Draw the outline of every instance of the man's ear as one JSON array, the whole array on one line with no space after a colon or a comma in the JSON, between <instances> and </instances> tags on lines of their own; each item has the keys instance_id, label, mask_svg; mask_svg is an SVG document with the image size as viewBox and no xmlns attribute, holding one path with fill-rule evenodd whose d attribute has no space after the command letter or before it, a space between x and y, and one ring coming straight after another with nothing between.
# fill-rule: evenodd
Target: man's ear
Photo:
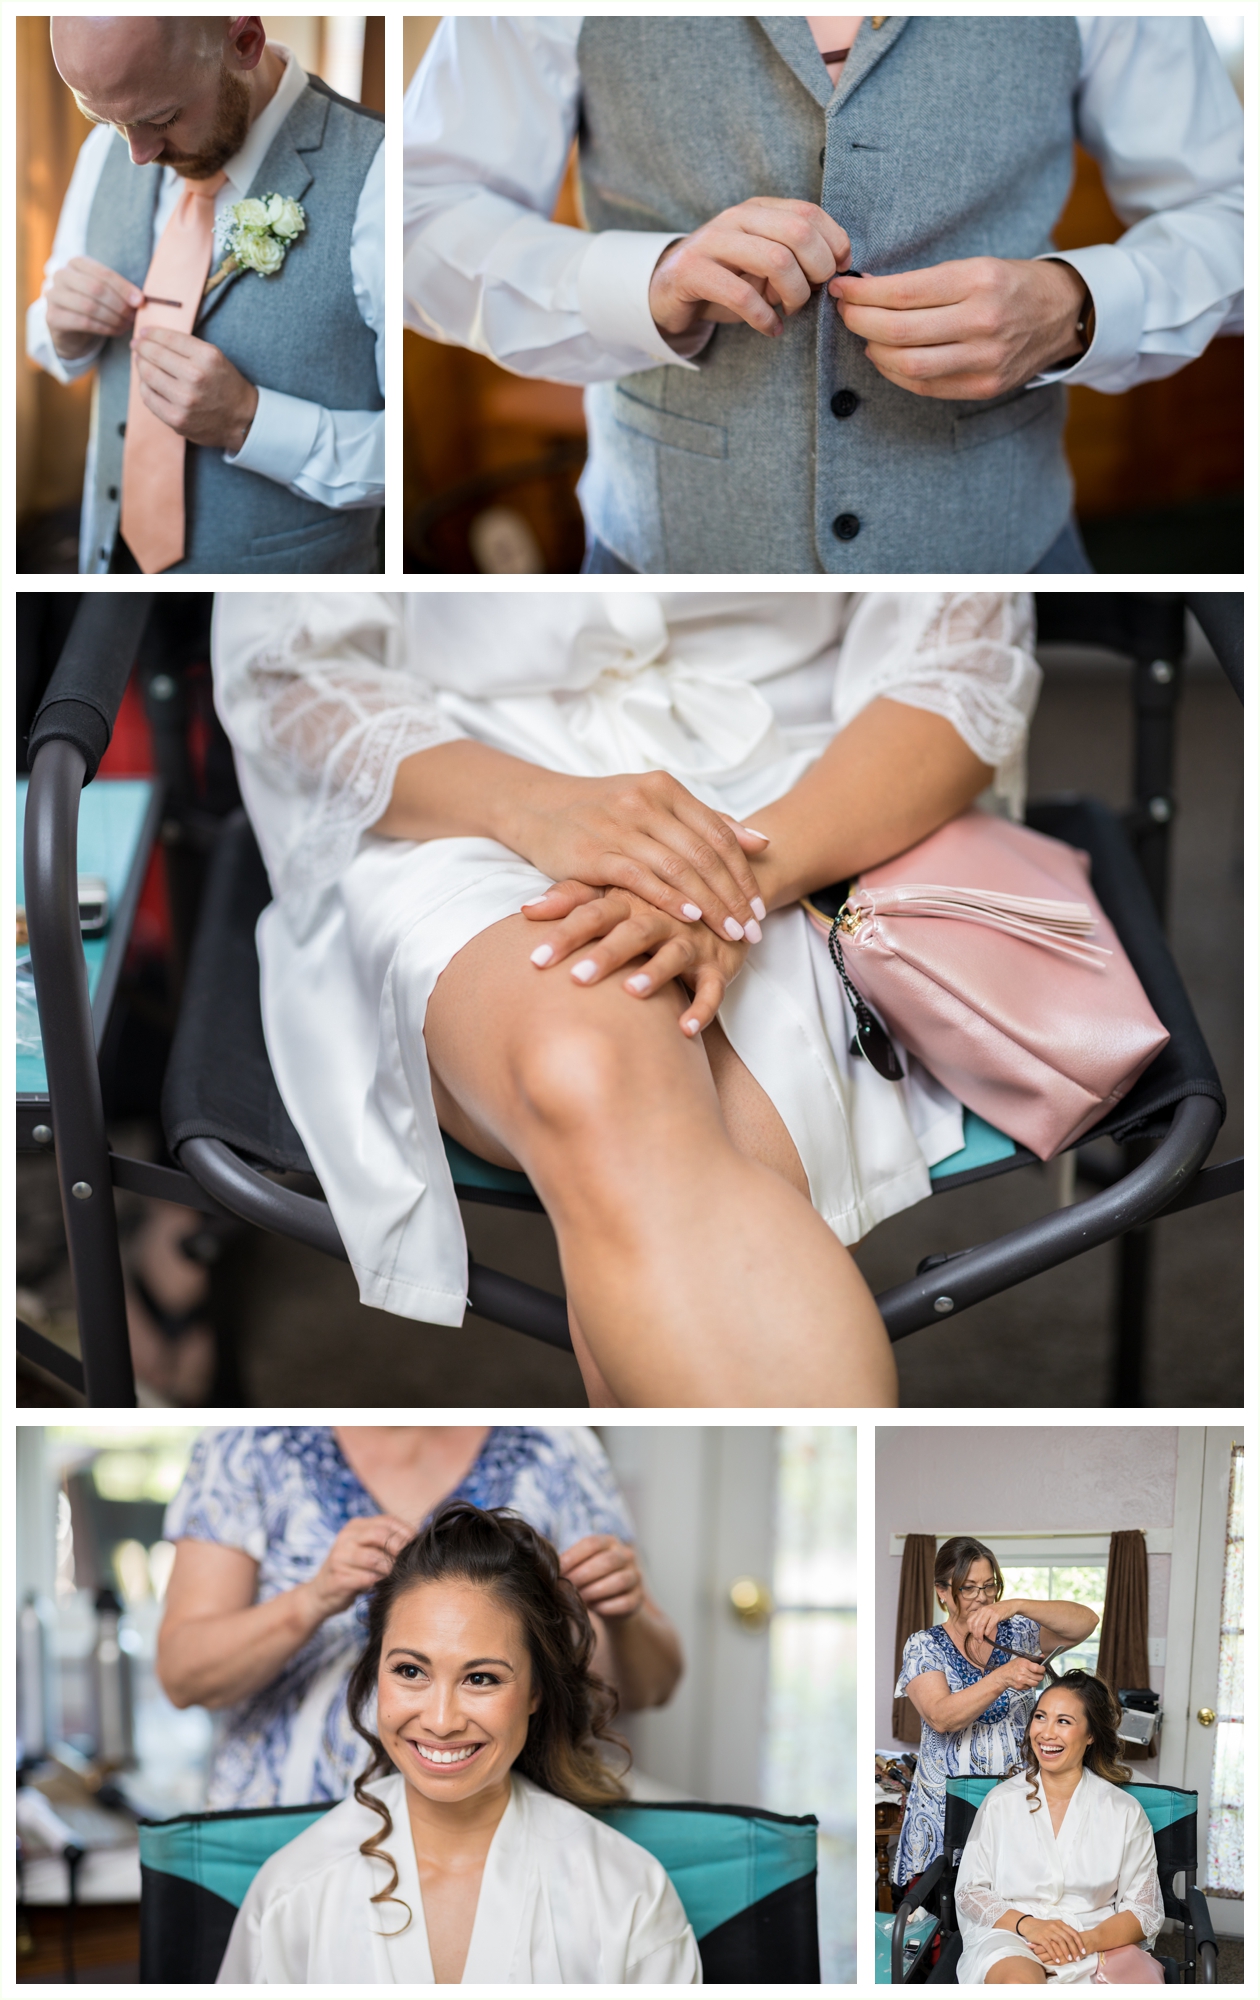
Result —
<instances>
[{"instance_id":1,"label":"man's ear","mask_svg":"<svg viewBox=\"0 0 1260 2000\"><path fill-rule=\"evenodd\" d=\"M267 38L261 17L238 17L229 21L224 48L225 63L237 72L248 72L257 67L265 51Z\"/></svg>"}]
</instances>

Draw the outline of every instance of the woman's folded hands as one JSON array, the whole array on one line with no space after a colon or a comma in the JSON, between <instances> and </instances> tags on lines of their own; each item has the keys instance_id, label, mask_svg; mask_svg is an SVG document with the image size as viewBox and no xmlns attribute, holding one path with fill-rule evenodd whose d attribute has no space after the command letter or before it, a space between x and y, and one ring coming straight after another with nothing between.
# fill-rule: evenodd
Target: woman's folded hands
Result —
<instances>
[{"instance_id":1,"label":"woman's folded hands","mask_svg":"<svg viewBox=\"0 0 1260 2000\"><path fill-rule=\"evenodd\" d=\"M525 906L523 915L546 928L530 958L542 971L567 966L570 978L589 987L626 967L634 967L622 984L632 997L646 998L677 978L692 996L679 1019L683 1033L695 1037L715 1019L727 986L740 970L748 947L747 941L726 940L702 923L678 920L629 891L617 888L597 890L577 879L558 882L546 895Z\"/></svg>"}]
</instances>

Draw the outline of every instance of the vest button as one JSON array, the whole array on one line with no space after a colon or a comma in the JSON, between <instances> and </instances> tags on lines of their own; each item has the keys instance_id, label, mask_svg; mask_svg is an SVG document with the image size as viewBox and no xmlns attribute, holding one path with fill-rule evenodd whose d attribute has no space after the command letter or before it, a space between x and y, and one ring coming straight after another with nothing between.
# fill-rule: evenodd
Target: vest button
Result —
<instances>
[{"instance_id":1,"label":"vest button","mask_svg":"<svg viewBox=\"0 0 1260 2000\"><path fill-rule=\"evenodd\" d=\"M125 422L120 422L117 428L119 437L125 437L126 431L126 426Z\"/></svg>"},{"instance_id":2,"label":"vest button","mask_svg":"<svg viewBox=\"0 0 1260 2000\"><path fill-rule=\"evenodd\" d=\"M111 486L108 490L108 497L111 502L117 500L119 496L119 489Z\"/></svg>"},{"instance_id":3,"label":"vest button","mask_svg":"<svg viewBox=\"0 0 1260 2000\"><path fill-rule=\"evenodd\" d=\"M837 516L832 523L833 532L838 540L845 542L855 539L859 533L861 524L859 518L851 513L844 513Z\"/></svg>"},{"instance_id":4,"label":"vest button","mask_svg":"<svg viewBox=\"0 0 1260 2000\"><path fill-rule=\"evenodd\" d=\"M858 407L860 399L855 393L846 388L835 392L830 399L830 408L836 419L843 420L851 416Z\"/></svg>"}]
</instances>

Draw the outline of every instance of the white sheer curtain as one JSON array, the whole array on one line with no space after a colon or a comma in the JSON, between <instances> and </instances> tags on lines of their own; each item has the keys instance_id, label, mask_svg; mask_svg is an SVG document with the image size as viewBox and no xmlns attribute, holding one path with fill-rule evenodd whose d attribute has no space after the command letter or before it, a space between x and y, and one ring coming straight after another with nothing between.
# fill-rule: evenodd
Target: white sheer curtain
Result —
<instances>
[{"instance_id":1,"label":"white sheer curtain","mask_svg":"<svg viewBox=\"0 0 1260 2000\"><path fill-rule=\"evenodd\" d=\"M1241 1899L1244 1893L1243 1853L1244 1711L1243 1563L1244 1559L1244 1454L1242 1444L1233 1445L1226 1539L1226 1558L1222 1594L1219 1665L1216 1704L1217 1719L1204 1884L1206 1894Z\"/></svg>"}]
</instances>

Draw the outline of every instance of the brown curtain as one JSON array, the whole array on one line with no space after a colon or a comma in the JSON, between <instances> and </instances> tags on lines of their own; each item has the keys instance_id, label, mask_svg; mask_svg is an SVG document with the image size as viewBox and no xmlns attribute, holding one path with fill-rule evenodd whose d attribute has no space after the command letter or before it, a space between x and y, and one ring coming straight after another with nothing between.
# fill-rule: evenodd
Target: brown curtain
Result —
<instances>
[{"instance_id":1,"label":"brown curtain","mask_svg":"<svg viewBox=\"0 0 1260 2000\"><path fill-rule=\"evenodd\" d=\"M1115 1693L1122 1687L1149 1687L1148 1630L1148 1558L1142 1531L1113 1531L1110 1542L1097 1670L1099 1676ZM1153 1754L1148 1747L1126 1743L1121 1747L1125 1761L1143 1760Z\"/></svg>"},{"instance_id":2,"label":"brown curtain","mask_svg":"<svg viewBox=\"0 0 1260 2000\"><path fill-rule=\"evenodd\" d=\"M899 1587L895 1649L894 1686L900 1675L903 1651L909 1635L932 1626L934 1609L933 1574L937 1547L935 1537L923 1534L910 1534L905 1537ZM894 1698L892 1706L892 1733L895 1741L918 1742L922 1719L907 1696Z\"/></svg>"}]
</instances>

